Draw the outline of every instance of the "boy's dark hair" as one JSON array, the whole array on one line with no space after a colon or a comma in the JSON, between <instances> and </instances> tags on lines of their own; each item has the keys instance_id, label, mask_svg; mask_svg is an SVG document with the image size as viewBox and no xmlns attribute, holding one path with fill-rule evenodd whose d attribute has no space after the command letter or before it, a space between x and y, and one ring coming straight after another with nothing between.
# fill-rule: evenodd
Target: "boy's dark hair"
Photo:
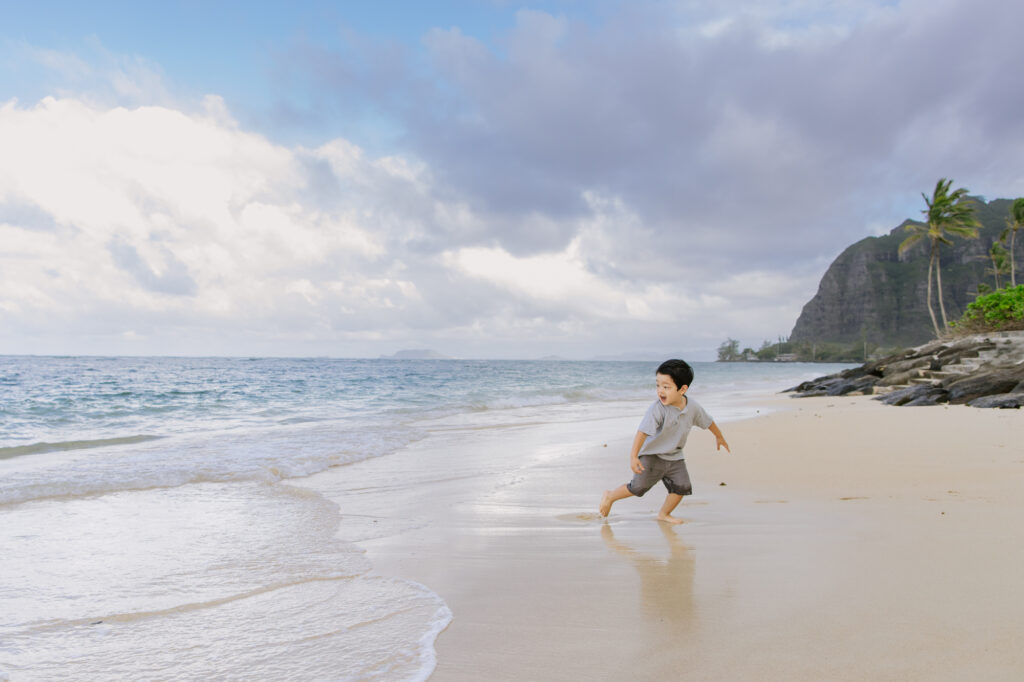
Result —
<instances>
[{"instance_id":1,"label":"boy's dark hair","mask_svg":"<svg viewBox=\"0 0 1024 682\"><path fill-rule=\"evenodd\" d=\"M656 373L666 375L671 377L676 386L677 390L684 386L691 386L694 376L693 370L689 364L680 359L669 359L662 363L658 368Z\"/></svg>"}]
</instances>

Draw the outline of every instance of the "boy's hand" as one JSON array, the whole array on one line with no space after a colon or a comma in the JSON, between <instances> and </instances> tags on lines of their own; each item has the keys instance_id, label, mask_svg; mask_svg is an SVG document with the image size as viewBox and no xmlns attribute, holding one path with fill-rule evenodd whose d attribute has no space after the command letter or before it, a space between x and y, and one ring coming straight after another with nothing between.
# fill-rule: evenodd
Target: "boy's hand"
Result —
<instances>
[{"instance_id":1,"label":"boy's hand","mask_svg":"<svg viewBox=\"0 0 1024 682\"><path fill-rule=\"evenodd\" d=\"M644 467L638 457L631 457L630 467L634 474L638 474L644 471Z\"/></svg>"},{"instance_id":2,"label":"boy's hand","mask_svg":"<svg viewBox=\"0 0 1024 682\"><path fill-rule=\"evenodd\" d=\"M715 437L716 439L716 451L720 451L721 447L725 447L726 451L732 453L721 431L716 423L712 422L708 428Z\"/></svg>"}]
</instances>

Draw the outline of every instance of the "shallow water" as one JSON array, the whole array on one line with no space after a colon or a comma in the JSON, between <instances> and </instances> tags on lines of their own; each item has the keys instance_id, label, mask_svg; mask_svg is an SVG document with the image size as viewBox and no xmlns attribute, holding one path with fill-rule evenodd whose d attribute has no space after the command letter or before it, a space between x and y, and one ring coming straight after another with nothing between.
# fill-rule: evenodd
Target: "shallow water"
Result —
<instances>
[{"instance_id":1,"label":"shallow water","mask_svg":"<svg viewBox=\"0 0 1024 682\"><path fill-rule=\"evenodd\" d=\"M287 484L316 472L398 452L429 433L570 422L600 412L632 411L652 397L652 363L128 358L70 358L0 357L0 566L0 676L17 680L257 678L270 679L425 679L433 668L433 640L452 617L443 600L424 585L374 574L357 542L395 532L416 532L416 519L377 509L373 521L340 517L336 505L317 493ZM698 365L694 393L720 422L747 415L757 409L750 399L835 370L821 365ZM395 490L403 488L402 472L395 472ZM354 479L347 494L358 495L359 481Z\"/></svg>"}]
</instances>

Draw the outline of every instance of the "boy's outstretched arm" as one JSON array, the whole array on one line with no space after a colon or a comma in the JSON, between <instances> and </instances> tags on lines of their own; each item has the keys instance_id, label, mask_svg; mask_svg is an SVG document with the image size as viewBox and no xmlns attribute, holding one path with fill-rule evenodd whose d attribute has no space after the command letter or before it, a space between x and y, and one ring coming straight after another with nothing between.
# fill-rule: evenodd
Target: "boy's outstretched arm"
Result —
<instances>
[{"instance_id":1,"label":"boy's outstretched arm","mask_svg":"<svg viewBox=\"0 0 1024 682\"><path fill-rule=\"evenodd\" d=\"M728 452L732 453L721 431L716 423L712 422L709 429L716 438L716 450L720 450L723 446Z\"/></svg>"}]
</instances>

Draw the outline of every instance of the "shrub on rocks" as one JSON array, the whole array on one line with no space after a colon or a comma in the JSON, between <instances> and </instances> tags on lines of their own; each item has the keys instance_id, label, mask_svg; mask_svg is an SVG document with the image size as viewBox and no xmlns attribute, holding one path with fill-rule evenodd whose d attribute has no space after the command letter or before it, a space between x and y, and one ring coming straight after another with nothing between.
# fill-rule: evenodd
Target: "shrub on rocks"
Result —
<instances>
[{"instance_id":1,"label":"shrub on rocks","mask_svg":"<svg viewBox=\"0 0 1024 682\"><path fill-rule=\"evenodd\" d=\"M954 332L960 334L973 334L999 331L1024 330L1024 284L1013 287L1008 287L979 297L968 305L962 319L950 325Z\"/></svg>"}]
</instances>

